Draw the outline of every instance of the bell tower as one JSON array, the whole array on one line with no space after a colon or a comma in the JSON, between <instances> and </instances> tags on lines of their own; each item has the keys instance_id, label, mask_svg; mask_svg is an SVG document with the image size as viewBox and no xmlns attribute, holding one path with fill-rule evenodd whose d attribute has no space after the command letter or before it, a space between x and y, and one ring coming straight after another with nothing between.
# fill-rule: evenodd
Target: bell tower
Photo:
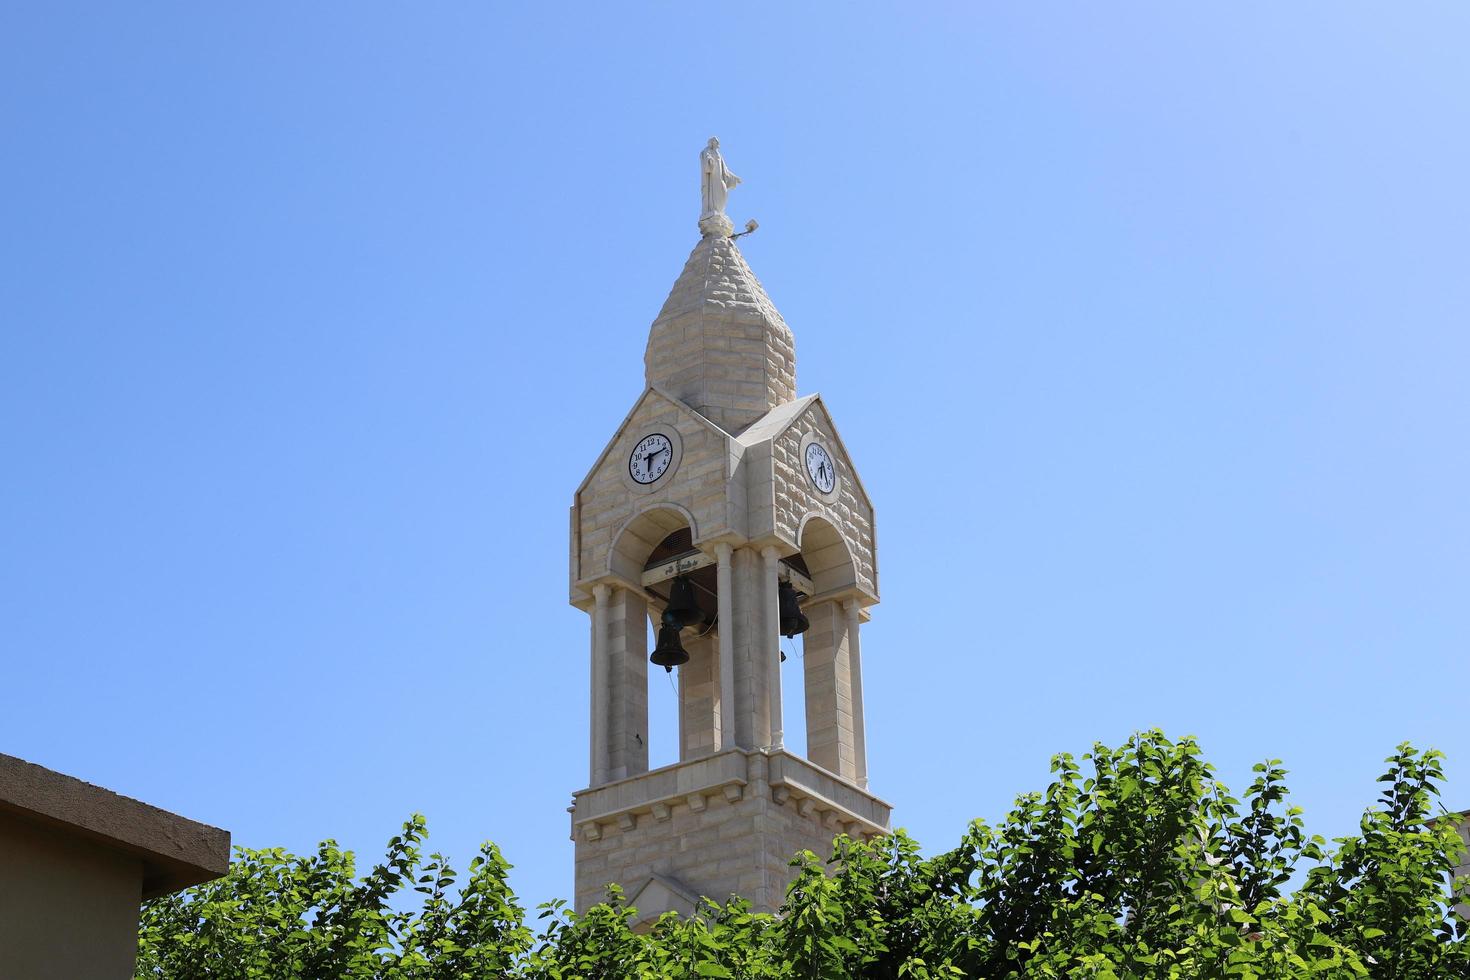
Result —
<instances>
[{"instance_id":1,"label":"bell tower","mask_svg":"<svg viewBox=\"0 0 1470 980\"><path fill-rule=\"evenodd\" d=\"M571 510L570 601L591 618L589 781L570 808L575 854L575 907L581 910L603 899L608 883L617 883L645 920L669 910L692 911L699 896L748 898L759 911L780 907L793 854L804 847L825 856L836 833L868 838L888 832L891 807L868 791L863 710L860 631L879 595L873 508L820 395L796 396L794 337L739 250L723 205L736 183L713 139L701 154L701 235L650 330L644 357L646 387L575 494ZM648 765L648 676L651 668L678 671L678 762L651 771ZM780 636L802 633L805 705L782 705ZM783 710L805 711L807 738L804 755L784 743ZM650 625L658 630L657 646L649 650Z\"/></svg>"}]
</instances>

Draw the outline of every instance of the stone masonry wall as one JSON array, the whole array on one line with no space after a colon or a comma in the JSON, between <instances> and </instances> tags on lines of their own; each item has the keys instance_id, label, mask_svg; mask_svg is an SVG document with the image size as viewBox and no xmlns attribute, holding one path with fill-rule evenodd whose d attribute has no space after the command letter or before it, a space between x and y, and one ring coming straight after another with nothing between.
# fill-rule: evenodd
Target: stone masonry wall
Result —
<instances>
[{"instance_id":1,"label":"stone masonry wall","mask_svg":"<svg viewBox=\"0 0 1470 980\"><path fill-rule=\"evenodd\" d=\"M778 910L793 873L788 862L800 850L811 850L825 860L830 855L832 840L838 833L872 835L852 821L852 815L810 798L801 798L783 786L771 786L768 756L758 753L749 755L748 782L744 785L733 785L661 803L644 812L622 815L576 835L575 907L580 911L605 899L607 883L616 881L629 896L653 873L673 879L692 893L722 901L734 894L749 900L760 910Z\"/></svg>"},{"instance_id":2,"label":"stone masonry wall","mask_svg":"<svg viewBox=\"0 0 1470 980\"><path fill-rule=\"evenodd\" d=\"M629 894L653 873L673 878L695 893L723 899L734 893L753 898L761 893L764 881L757 853L764 804L758 799L743 796L744 788L736 786L729 791L741 794L731 801L722 793L701 797L703 810L694 810L687 800L673 804L657 818L652 812L603 827L599 838L589 840L585 834L577 838L575 904L581 910L604 899L608 882L618 882Z\"/></svg>"}]
</instances>

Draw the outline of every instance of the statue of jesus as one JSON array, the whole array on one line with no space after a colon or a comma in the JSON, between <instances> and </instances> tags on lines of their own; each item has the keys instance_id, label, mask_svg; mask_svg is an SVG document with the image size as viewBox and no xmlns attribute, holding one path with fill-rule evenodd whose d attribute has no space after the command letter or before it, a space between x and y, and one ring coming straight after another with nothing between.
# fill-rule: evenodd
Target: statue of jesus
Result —
<instances>
[{"instance_id":1,"label":"statue of jesus","mask_svg":"<svg viewBox=\"0 0 1470 980\"><path fill-rule=\"evenodd\" d=\"M701 220L718 215L724 215L728 192L741 183L741 179L729 170L719 150L719 141L717 137L711 137L700 155L702 176L701 189L702 203Z\"/></svg>"}]
</instances>

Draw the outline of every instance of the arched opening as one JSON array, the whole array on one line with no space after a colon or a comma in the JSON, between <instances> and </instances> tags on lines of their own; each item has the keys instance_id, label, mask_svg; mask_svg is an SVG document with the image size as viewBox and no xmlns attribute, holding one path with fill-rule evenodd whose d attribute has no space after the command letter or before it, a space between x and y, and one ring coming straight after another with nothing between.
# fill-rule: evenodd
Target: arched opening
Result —
<instances>
[{"instance_id":1,"label":"arched opening","mask_svg":"<svg viewBox=\"0 0 1470 980\"><path fill-rule=\"evenodd\" d=\"M650 554L670 535L683 529L690 531L691 539L695 529L694 517L684 508L671 504L659 504L636 515L624 524L615 537L609 556L608 571L631 583L639 583Z\"/></svg>"},{"instance_id":2,"label":"arched opening","mask_svg":"<svg viewBox=\"0 0 1470 980\"><path fill-rule=\"evenodd\" d=\"M826 518L816 514L809 514L802 522L799 532L800 559L815 590L811 598L816 599L854 587L856 583L856 566L846 543L837 530Z\"/></svg>"},{"instance_id":3,"label":"arched opening","mask_svg":"<svg viewBox=\"0 0 1470 980\"><path fill-rule=\"evenodd\" d=\"M699 700L697 688L708 678L714 640L712 635L718 611L716 573L713 566L688 567L704 560L702 553L693 546L693 529L687 526L668 533L647 556L641 573L649 599L648 633L650 650L656 649L660 639L663 612L674 597L675 580L682 577L688 585L676 601L692 602L697 610L695 623L677 632L679 646L689 658L688 663L662 671L655 663L649 669L648 690L650 745L650 768L657 768L703 753L691 730L693 703Z\"/></svg>"},{"instance_id":4,"label":"arched opening","mask_svg":"<svg viewBox=\"0 0 1470 980\"><path fill-rule=\"evenodd\" d=\"M682 581L684 602L693 604L692 622L674 631L688 662L667 670L646 663L641 667L640 716L642 723L641 743L650 769L716 751L720 735L711 720L718 712L717 640L714 633L717 610L717 572L711 559L693 545L696 529L691 515L681 508L662 504L636 516L620 530L611 550L608 569L636 590L644 612L640 627L641 648L646 654L659 648L661 621L677 579Z\"/></svg>"}]
</instances>

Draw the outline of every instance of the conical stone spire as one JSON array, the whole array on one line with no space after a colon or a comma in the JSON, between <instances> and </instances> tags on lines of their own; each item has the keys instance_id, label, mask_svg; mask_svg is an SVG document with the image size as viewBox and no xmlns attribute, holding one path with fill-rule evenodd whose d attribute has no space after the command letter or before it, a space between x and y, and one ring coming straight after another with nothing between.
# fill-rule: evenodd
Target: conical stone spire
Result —
<instances>
[{"instance_id":1,"label":"conical stone spire","mask_svg":"<svg viewBox=\"0 0 1470 980\"><path fill-rule=\"evenodd\" d=\"M645 355L646 381L672 394L728 432L737 434L775 407L796 399L794 337L732 239L719 233L705 235L693 251L651 328Z\"/></svg>"}]
</instances>

